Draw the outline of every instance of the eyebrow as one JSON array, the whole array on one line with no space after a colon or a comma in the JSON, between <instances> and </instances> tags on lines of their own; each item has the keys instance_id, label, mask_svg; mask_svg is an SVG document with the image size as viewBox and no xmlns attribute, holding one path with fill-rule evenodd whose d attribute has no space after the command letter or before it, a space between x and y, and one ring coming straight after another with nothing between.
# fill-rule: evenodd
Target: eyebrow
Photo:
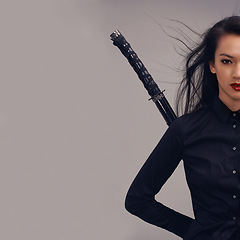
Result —
<instances>
[{"instance_id":1,"label":"eyebrow","mask_svg":"<svg viewBox=\"0 0 240 240\"><path fill-rule=\"evenodd\" d=\"M225 56L230 58L234 58L234 57L224 53L223 53L218 56Z\"/></svg>"}]
</instances>

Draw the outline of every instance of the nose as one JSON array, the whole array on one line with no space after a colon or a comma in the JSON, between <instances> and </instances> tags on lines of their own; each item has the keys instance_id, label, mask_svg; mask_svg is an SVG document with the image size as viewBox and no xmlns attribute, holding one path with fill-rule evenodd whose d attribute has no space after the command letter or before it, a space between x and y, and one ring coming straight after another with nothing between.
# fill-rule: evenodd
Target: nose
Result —
<instances>
[{"instance_id":1,"label":"nose","mask_svg":"<svg viewBox=\"0 0 240 240\"><path fill-rule=\"evenodd\" d=\"M233 73L233 78L238 79L240 79L240 63L237 63L234 68Z\"/></svg>"}]
</instances>

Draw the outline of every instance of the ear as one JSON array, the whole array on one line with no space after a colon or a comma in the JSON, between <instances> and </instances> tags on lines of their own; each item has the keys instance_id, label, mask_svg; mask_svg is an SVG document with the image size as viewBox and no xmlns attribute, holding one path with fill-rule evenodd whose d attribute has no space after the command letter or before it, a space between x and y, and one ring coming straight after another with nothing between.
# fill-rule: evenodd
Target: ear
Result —
<instances>
[{"instance_id":1,"label":"ear","mask_svg":"<svg viewBox=\"0 0 240 240\"><path fill-rule=\"evenodd\" d=\"M215 70L214 62L210 61L212 62L209 62L210 71L214 74L216 73L216 68Z\"/></svg>"}]
</instances>

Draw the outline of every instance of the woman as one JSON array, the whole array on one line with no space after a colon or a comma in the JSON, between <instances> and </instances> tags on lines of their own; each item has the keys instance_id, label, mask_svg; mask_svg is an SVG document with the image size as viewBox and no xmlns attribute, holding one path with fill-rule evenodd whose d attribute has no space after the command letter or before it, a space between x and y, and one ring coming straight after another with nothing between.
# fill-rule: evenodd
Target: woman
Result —
<instances>
[{"instance_id":1,"label":"woman","mask_svg":"<svg viewBox=\"0 0 240 240\"><path fill-rule=\"evenodd\" d=\"M185 240L240 240L240 115L238 111L240 107L240 16L232 16L217 23L203 35L203 41L188 55L186 63L186 75L181 84L178 94L178 99L185 99L184 108L184 115L175 120L168 129L139 172L128 191L125 204L128 211L148 222L163 228L179 236ZM156 201L154 197L174 171L182 158L183 160L187 183L191 194L195 220L171 209Z\"/></svg>"}]
</instances>

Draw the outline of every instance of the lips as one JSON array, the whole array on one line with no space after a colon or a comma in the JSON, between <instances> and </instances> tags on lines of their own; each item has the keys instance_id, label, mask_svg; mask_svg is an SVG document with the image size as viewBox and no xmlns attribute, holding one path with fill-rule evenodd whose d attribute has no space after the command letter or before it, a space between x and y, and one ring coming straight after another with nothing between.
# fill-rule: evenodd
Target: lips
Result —
<instances>
[{"instance_id":1,"label":"lips","mask_svg":"<svg viewBox=\"0 0 240 240\"><path fill-rule=\"evenodd\" d=\"M234 84L230 84L232 88L236 91L240 91L240 83L232 83Z\"/></svg>"}]
</instances>

